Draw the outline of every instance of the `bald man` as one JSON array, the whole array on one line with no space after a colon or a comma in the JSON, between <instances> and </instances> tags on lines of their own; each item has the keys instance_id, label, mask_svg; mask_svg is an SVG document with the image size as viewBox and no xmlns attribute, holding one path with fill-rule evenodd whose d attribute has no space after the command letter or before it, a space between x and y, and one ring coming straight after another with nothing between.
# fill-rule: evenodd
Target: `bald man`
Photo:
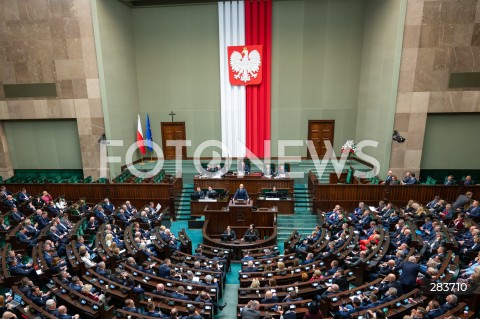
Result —
<instances>
[{"instance_id":1,"label":"bald man","mask_svg":"<svg viewBox=\"0 0 480 319\"><path fill-rule=\"evenodd\" d=\"M249 199L249 196L247 190L245 189L243 184L240 184L239 187L235 193L233 197L233 201L234 200L238 199L245 200Z\"/></svg>"}]
</instances>

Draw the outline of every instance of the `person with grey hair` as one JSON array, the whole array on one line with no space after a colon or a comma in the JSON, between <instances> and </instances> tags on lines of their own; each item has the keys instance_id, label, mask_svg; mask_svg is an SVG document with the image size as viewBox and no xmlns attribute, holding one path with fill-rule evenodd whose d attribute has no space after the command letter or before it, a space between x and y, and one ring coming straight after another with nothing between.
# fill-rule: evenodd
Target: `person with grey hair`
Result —
<instances>
[{"instance_id":1,"label":"person with grey hair","mask_svg":"<svg viewBox=\"0 0 480 319\"><path fill-rule=\"evenodd\" d=\"M449 311L456 307L458 302L458 298L455 294L451 294L446 297L446 302L441 307L444 313Z\"/></svg>"},{"instance_id":2,"label":"person with grey hair","mask_svg":"<svg viewBox=\"0 0 480 319\"><path fill-rule=\"evenodd\" d=\"M259 302L255 300L252 300L248 302L248 303L245 307L241 309L241 313L242 319L259 319L261 314L259 310L260 306Z\"/></svg>"},{"instance_id":3,"label":"person with grey hair","mask_svg":"<svg viewBox=\"0 0 480 319\"><path fill-rule=\"evenodd\" d=\"M391 301L397 298L397 289L393 287L390 287L387 292L386 292L384 297L378 301L378 305L386 303Z\"/></svg>"},{"instance_id":4,"label":"person with grey hair","mask_svg":"<svg viewBox=\"0 0 480 319\"><path fill-rule=\"evenodd\" d=\"M76 315L71 316L67 314L67 308L63 305L59 307L58 310L59 315L57 317L61 319L79 319L80 317L80 315L78 314L74 314Z\"/></svg>"},{"instance_id":5,"label":"person with grey hair","mask_svg":"<svg viewBox=\"0 0 480 319\"><path fill-rule=\"evenodd\" d=\"M59 315L58 311L56 307L56 303L55 300L51 299L48 299L46 302L45 310L50 314L54 316L59 317Z\"/></svg>"},{"instance_id":6,"label":"person with grey hair","mask_svg":"<svg viewBox=\"0 0 480 319\"><path fill-rule=\"evenodd\" d=\"M210 275L205 276L205 283L203 283L203 285L210 286L218 287L218 283L216 278L215 278L209 274Z\"/></svg>"},{"instance_id":7,"label":"person with grey hair","mask_svg":"<svg viewBox=\"0 0 480 319\"><path fill-rule=\"evenodd\" d=\"M431 279L431 275L417 263L415 256L409 256L408 261L404 261L399 268L401 272L399 279L402 284L403 289L403 293L407 293L411 291L415 288L417 278L419 272L425 275L426 278Z\"/></svg>"}]
</instances>

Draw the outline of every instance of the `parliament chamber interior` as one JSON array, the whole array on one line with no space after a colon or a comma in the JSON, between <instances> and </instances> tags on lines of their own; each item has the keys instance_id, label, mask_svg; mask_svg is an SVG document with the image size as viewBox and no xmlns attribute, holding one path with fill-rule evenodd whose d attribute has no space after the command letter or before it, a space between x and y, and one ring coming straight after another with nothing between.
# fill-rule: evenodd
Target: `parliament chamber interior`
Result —
<instances>
[{"instance_id":1,"label":"parliament chamber interior","mask_svg":"<svg viewBox=\"0 0 480 319\"><path fill-rule=\"evenodd\" d=\"M480 62L480 0L5 0L0 2L0 317L34 319L122 318L127 319L258 319L387 318L391 319L480 318Z\"/></svg>"}]
</instances>

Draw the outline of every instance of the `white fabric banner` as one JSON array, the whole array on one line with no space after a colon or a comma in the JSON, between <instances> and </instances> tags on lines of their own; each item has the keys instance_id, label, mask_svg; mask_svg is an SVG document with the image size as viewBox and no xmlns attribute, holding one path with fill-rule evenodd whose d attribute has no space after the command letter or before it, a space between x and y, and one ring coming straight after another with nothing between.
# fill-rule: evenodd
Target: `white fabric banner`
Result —
<instances>
[{"instance_id":1,"label":"white fabric banner","mask_svg":"<svg viewBox=\"0 0 480 319\"><path fill-rule=\"evenodd\" d=\"M245 157L246 133L246 94L245 86L232 86L229 81L229 59L227 51L228 46L245 45L245 24L244 5L243 1L219 1L218 5L219 13L219 34L220 56L220 74L221 96L221 122L222 142L229 148L222 150L222 156Z\"/></svg>"}]
</instances>

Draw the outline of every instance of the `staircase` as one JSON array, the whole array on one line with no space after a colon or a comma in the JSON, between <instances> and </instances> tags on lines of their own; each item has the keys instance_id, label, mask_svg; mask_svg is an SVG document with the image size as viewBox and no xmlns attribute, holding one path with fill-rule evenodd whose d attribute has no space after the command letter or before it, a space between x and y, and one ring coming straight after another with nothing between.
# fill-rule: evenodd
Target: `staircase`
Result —
<instances>
[{"instance_id":1,"label":"staircase","mask_svg":"<svg viewBox=\"0 0 480 319\"><path fill-rule=\"evenodd\" d=\"M191 216L190 200L190 196L194 191L194 185L192 184L183 184L183 188L181 194L175 199L176 213L177 220L190 220Z\"/></svg>"},{"instance_id":2,"label":"staircase","mask_svg":"<svg viewBox=\"0 0 480 319\"><path fill-rule=\"evenodd\" d=\"M294 228L303 235L311 234L317 223L316 215L312 215L312 201L308 192L307 185L305 184L296 184L294 187L294 196L295 200L294 207L294 215L278 215L277 222L278 237L277 239L278 243L283 243L291 234Z\"/></svg>"}]
</instances>

